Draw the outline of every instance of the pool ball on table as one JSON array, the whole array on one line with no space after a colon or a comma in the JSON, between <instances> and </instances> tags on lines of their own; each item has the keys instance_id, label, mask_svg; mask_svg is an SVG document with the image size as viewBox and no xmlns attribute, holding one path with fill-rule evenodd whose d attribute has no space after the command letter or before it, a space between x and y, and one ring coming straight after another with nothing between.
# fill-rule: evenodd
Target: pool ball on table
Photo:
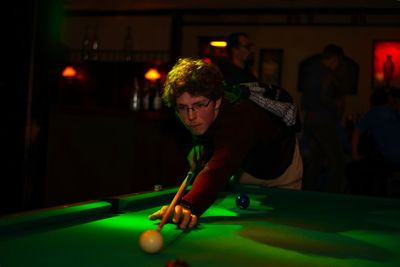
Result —
<instances>
[{"instance_id":1,"label":"pool ball on table","mask_svg":"<svg viewBox=\"0 0 400 267\"><path fill-rule=\"evenodd\" d=\"M250 204L250 200L248 196L247 195L242 193L243 194L239 194L236 198L236 206L241 209L246 209L248 208Z\"/></svg>"},{"instance_id":2,"label":"pool ball on table","mask_svg":"<svg viewBox=\"0 0 400 267\"><path fill-rule=\"evenodd\" d=\"M147 252L148 253L156 253L160 251L162 249L163 245L163 238L160 232L159 232L155 230L147 230L141 234L139 240L139 244L143 251Z\"/></svg>"}]
</instances>

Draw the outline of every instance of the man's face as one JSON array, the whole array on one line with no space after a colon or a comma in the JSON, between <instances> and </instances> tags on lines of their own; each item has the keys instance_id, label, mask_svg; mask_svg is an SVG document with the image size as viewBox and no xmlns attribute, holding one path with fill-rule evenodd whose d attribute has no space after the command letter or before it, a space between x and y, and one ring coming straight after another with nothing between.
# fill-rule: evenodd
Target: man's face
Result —
<instances>
[{"instance_id":1,"label":"man's face","mask_svg":"<svg viewBox=\"0 0 400 267\"><path fill-rule=\"evenodd\" d=\"M239 39L240 45L237 49L237 53L236 54L239 60L244 63L246 64L246 62L252 59L254 50L254 44L251 43L248 37L244 36L240 36Z\"/></svg>"},{"instance_id":2,"label":"man's face","mask_svg":"<svg viewBox=\"0 0 400 267\"><path fill-rule=\"evenodd\" d=\"M186 92L177 98L176 103L176 110L179 117L187 129L194 135L201 135L205 133L208 129L217 116L218 114L221 103L221 99L214 101L202 96L193 96Z\"/></svg>"},{"instance_id":3,"label":"man's face","mask_svg":"<svg viewBox=\"0 0 400 267\"><path fill-rule=\"evenodd\" d=\"M340 57L336 56L332 56L328 61L328 66L331 70L336 71L334 70L338 69L339 65L340 65L341 61Z\"/></svg>"}]
</instances>

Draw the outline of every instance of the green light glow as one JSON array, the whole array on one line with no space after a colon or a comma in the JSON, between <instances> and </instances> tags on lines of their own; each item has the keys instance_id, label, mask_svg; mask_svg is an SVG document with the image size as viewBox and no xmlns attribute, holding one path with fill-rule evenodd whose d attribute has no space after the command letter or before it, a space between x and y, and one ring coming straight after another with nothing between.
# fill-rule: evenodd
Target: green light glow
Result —
<instances>
[{"instance_id":1,"label":"green light glow","mask_svg":"<svg viewBox=\"0 0 400 267\"><path fill-rule=\"evenodd\" d=\"M237 217L238 215L238 213L232 210L226 209L217 206L213 208L208 210L204 213L203 217L211 216L226 217Z\"/></svg>"},{"instance_id":2,"label":"green light glow","mask_svg":"<svg viewBox=\"0 0 400 267\"><path fill-rule=\"evenodd\" d=\"M126 231L124 230L130 231L134 230L140 231L144 229L156 229L155 223L159 221L152 221L146 218L147 216L135 213L129 213L122 216L117 215L117 216L97 221L93 226L95 227L113 229L117 229L120 231Z\"/></svg>"}]
</instances>

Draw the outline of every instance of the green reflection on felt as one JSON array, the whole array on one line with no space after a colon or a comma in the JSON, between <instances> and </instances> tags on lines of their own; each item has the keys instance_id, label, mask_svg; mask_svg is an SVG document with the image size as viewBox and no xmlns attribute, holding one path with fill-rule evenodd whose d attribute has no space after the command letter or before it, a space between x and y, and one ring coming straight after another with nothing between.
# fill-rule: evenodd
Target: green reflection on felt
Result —
<instances>
[{"instance_id":1,"label":"green reflection on felt","mask_svg":"<svg viewBox=\"0 0 400 267\"><path fill-rule=\"evenodd\" d=\"M211 208L206 211L202 217L209 216L227 217L237 217L238 215L238 213L236 211L227 209L222 207L214 206L216 207Z\"/></svg>"},{"instance_id":2,"label":"green reflection on felt","mask_svg":"<svg viewBox=\"0 0 400 267\"><path fill-rule=\"evenodd\" d=\"M108 228L112 229L127 230L131 231L133 230L137 230L139 231L145 229L155 229L157 224L158 224L159 220L153 221L147 218L150 213L146 214L130 213L124 213L126 214L119 215L109 218L97 221L95 224L96 227Z\"/></svg>"}]
</instances>

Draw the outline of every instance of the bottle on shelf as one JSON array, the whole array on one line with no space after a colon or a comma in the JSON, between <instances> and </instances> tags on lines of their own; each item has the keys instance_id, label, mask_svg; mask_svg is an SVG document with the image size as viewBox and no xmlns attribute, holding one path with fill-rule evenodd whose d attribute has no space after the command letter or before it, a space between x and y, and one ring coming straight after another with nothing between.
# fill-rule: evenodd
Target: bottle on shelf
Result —
<instances>
[{"instance_id":1,"label":"bottle on shelf","mask_svg":"<svg viewBox=\"0 0 400 267\"><path fill-rule=\"evenodd\" d=\"M97 61L99 58L99 41L98 37L97 28L94 28L92 41L90 47L91 51L90 52L90 59L94 61Z\"/></svg>"},{"instance_id":2,"label":"bottle on shelf","mask_svg":"<svg viewBox=\"0 0 400 267\"><path fill-rule=\"evenodd\" d=\"M161 91L160 79L157 79L155 85L154 90L153 107L154 110L160 110L162 106L161 96L160 89Z\"/></svg>"},{"instance_id":3,"label":"bottle on shelf","mask_svg":"<svg viewBox=\"0 0 400 267\"><path fill-rule=\"evenodd\" d=\"M90 56L91 48L90 46L91 44L89 31L89 27L87 26L85 30L82 43L81 58L83 61L87 61L90 60Z\"/></svg>"},{"instance_id":4,"label":"bottle on shelf","mask_svg":"<svg viewBox=\"0 0 400 267\"><path fill-rule=\"evenodd\" d=\"M161 98L160 94L158 90L156 90L153 100L153 109L156 110L160 110L161 108Z\"/></svg>"},{"instance_id":5,"label":"bottle on shelf","mask_svg":"<svg viewBox=\"0 0 400 267\"><path fill-rule=\"evenodd\" d=\"M136 111L141 109L141 99L140 88L138 82L137 77L134 78L134 83L133 88L131 100L130 109Z\"/></svg>"},{"instance_id":6,"label":"bottle on shelf","mask_svg":"<svg viewBox=\"0 0 400 267\"><path fill-rule=\"evenodd\" d=\"M146 80L144 85L143 92L143 109L145 110L149 110L150 108L150 93L149 86L147 81Z\"/></svg>"}]
</instances>

